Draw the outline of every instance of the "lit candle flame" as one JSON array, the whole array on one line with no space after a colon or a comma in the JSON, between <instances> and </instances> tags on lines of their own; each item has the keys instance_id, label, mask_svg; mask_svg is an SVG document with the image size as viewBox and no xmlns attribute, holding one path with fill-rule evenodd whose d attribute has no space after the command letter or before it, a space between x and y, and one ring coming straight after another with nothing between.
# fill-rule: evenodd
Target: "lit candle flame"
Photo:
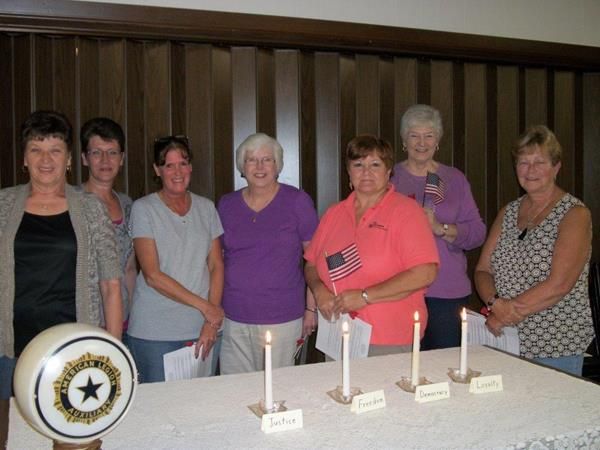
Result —
<instances>
[{"instance_id":1,"label":"lit candle flame","mask_svg":"<svg viewBox=\"0 0 600 450\"><path fill-rule=\"evenodd\" d=\"M461 313L461 317L462 321L466 321L467 319L467 317L466 308L463 308Z\"/></svg>"},{"instance_id":2,"label":"lit candle flame","mask_svg":"<svg viewBox=\"0 0 600 450\"><path fill-rule=\"evenodd\" d=\"M349 328L348 323L347 321L344 321L342 325L342 330L344 333L348 333Z\"/></svg>"},{"instance_id":3,"label":"lit candle flame","mask_svg":"<svg viewBox=\"0 0 600 450\"><path fill-rule=\"evenodd\" d=\"M265 336L266 342L266 344L271 344L271 335L270 331L267 331L266 334L266 338Z\"/></svg>"},{"instance_id":4,"label":"lit candle flame","mask_svg":"<svg viewBox=\"0 0 600 450\"><path fill-rule=\"evenodd\" d=\"M414 316L414 321L417 322L419 321L419 312L417 311L415 311Z\"/></svg>"}]
</instances>

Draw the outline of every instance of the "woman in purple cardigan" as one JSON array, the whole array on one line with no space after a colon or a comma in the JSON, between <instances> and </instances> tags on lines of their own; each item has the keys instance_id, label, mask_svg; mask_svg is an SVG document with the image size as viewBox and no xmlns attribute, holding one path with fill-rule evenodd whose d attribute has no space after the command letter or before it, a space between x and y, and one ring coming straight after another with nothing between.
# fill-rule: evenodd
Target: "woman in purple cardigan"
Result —
<instances>
[{"instance_id":1,"label":"woman in purple cardigan","mask_svg":"<svg viewBox=\"0 0 600 450\"><path fill-rule=\"evenodd\" d=\"M424 350L460 346L460 327L459 312L467 303L472 290L471 283L467 275L467 260L464 252L481 246L485 239L486 229L472 195L470 186L463 173L456 169L433 160L444 132L439 111L428 105L414 105L404 113L401 123L401 134L403 141L403 149L407 154L407 159L395 165L394 174L391 180L397 191L415 199L424 208L435 236L440 258L440 268L436 280L429 287L425 298L429 315L429 319L422 346Z\"/></svg>"}]
</instances>

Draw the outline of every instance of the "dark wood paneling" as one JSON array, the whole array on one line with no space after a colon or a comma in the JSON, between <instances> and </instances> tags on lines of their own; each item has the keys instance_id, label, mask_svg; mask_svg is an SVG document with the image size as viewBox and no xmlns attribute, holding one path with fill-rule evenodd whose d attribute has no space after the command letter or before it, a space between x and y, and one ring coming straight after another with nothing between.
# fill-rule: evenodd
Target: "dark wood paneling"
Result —
<instances>
[{"instance_id":1,"label":"dark wood paneling","mask_svg":"<svg viewBox=\"0 0 600 450\"><path fill-rule=\"evenodd\" d=\"M393 148L397 148L398 144L396 141L395 112L394 83L394 63L392 58L379 58L379 96L380 100L379 121L379 135L383 138L390 142Z\"/></svg>"},{"instance_id":2,"label":"dark wood paneling","mask_svg":"<svg viewBox=\"0 0 600 450\"><path fill-rule=\"evenodd\" d=\"M55 106L54 83L55 67L53 39L43 36L38 35L34 37L34 50L33 60L35 61L34 68L34 109L41 110L53 109Z\"/></svg>"},{"instance_id":3,"label":"dark wood paneling","mask_svg":"<svg viewBox=\"0 0 600 450\"><path fill-rule=\"evenodd\" d=\"M299 52L294 50L279 50L274 53L275 61L274 75L276 136L284 150L284 166L279 178L281 182L300 187L301 150L300 145L300 92Z\"/></svg>"},{"instance_id":4,"label":"dark wood paneling","mask_svg":"<svg viewBox=\"0 0 600 450\"><path fill-rule=\"evenodd\" d=\"M316 164L316 108L315 67L315 58L313 53L302 52L300 58L300 112L301 172L301 183L302 187L311 197L316 205L317 197L317 179L316 175L317 171Z\"/></svg>"},{"instance_id":5,"label":"dark wood paneling","mask_svg":"<svg viewBox=\"0 0 600 450\"><path fill-rule=\"evenodd\" d=\"M14 112L16 160L16 182L19 184L28 181L28 176L23 170L23 155L20 146L20 142L19 129L21 124L32 111L35 103L34 94L32 58L32 53L35 43L33 35L28 35L24 36L14 36L14 43L13 58L14 64L13 73L15 74L14 81Z\"/></svg>"},{"instance_id":6,"label":"dark wood paneling","mask_svg":"<svg viewBox=\"0 0 600 450\"><path fill-rule=\"evenodd\" d=\"M598 261L600 257L600 179L600 100L600 73L583 75L582 95L583 101L582 106L583 128L583 157L584 161L582 173L583 177L583 200L591 211L594 228L593 240L594 260Z\"/></svg>"},{"instance_id":7,"label":"dark wood paneling","mask_svg":"<svg viewBox=\"0 0 600 450\"><path fill-rule=\"evenodd\" d=\"M356 55L356 92L355 96L356 100L356 134L361 134L366 133L376 135L380 135L379 113L381 109L380 104L380 94L379 57L375 55Z\"/></svg>"},{"instance_id":8,"label":"dark wood paneling","mask_svg":"<svg viewBox=\"0 0 600 450\"><path fill-rule=\"evenodd\" d=\"M0 187L5 187L14 185L16 180L15 171L16 167L15 160L17 144L15 138L15 125L13 116L14 106L14 81L13 72L14 68L13 49L13 37L5 35L0 35L0 61L4 61L0 66L0 95L0 141L4 146L0 163Z\"/></svg>"},{"instance_id":9,"label":"dark wood paneling","mask_svg":"<svg viewBox=\"0 0 600 450\"><path fill-rule=\"evenodd\" d=\"M339 64L339 55L330 53L316 53L315 58L315 98L316 114L315 118L316 148L316 173L317 193L316 204L317 210L321 216L329 206L340 199L340 170L341 166L340 141L340 113L339 108L340 102L339 93L340 89Z\"/></svg>"},{"instance_id":10,"label":"dark wood paneling","mask_svg":"<svg viewBox=\"0 0 600 450\"><path fill-rule=\"evenodd\" d=\"M276 133L275 88L275 65L273 51L264 49L256 49L256 85L257 131L263 132L270 136L275 137Z\"/></svg>"},{"instance_id":11,"label":"dark wood paneling","mask_svg":"<svg viewBox=\"0 0 600 450\"><path fill-rule=\"evenodd\" d=\"M439 150L436 154L436 160L448 165L453 165L453 160L454 150L453 145L454 141L453 102L453 89L454 85L453 70L453 63L445 61L432 61L430 73L431 75L431 105L439 110L442 118L444 130L444 134L441 141Z\"/></svg>"},{"instance_id":12,"label":"dark wood paneling","mask_svg":"<svg viewBox=\"0 0 600 450\"><path fill-rule=\"evenodd\" d=\"M257 50L253 47L236 47L231 50L232 80L233 133L234 139L234 148L237 148L243 141L247 137L257 131L258 120L257 113L257 101L256 54ZM247 184L236 170L235 179L235 189L239 189Z\"/></svg>"},{"instance_id":13,"label":"dark wood paneling","mask_svg":"<svg viewBox=\"0 0 600 450\"><path fill-rule=\"evenodd\" d=\"M405 155L402 150L403 146L403 142L401 134L401 120L402 116L408 107L416 103L417 99L417 63L415 59L400 58L396 58L394 62L395 74L395 81L394 85L395 95L395 118L396 140L395 152L396 156L396 162L405 159Z\"/></svg>"},{"instance_id":14,"label":"dark wood paneling","mask_svg":"<svg viewBox=\"0 0 600 450\"><path fill-rule=\"evenodd\" d=\"M181 9L58 0L43 2L36 0L4 0L0 5L0 28L7 30L35 29L41 32L64 34L94 34L100 36L121 36L124 30L133 38L156 38L237 44L278 46L282 48L308 48L322 50L349 50L362 53L405 54L469 60L498 61L528 65L533 64L545 65L550 61L557 67L574 67L589 70L600 70L600 48L575 45L476 35L333 21Z\"/></svg>"},{"instance_id":15,"label":"dark wood paneling","mask_svg":"<svg viewBox=\"0 0 600 450\"><path fill-rule=\"evenodd\" d=\"M237 174L234 162L234 146L232 116L232 58L230 53L227 49L219 48L214 48L211 54L212 58L211 69L212 69L213 107L214 114L212 123L214 139L213 145L215 158L215 195L216 199L227 193L231 192L234 188L233 178L234 170Z\"/></svg>"},{"instance_id":16,"label":"dark wood paneling","mask_svg":"<svg viewBox=\"0 0 600 450\"><path fill-rule=\"evenodd\" d=\"M575 113L574 109L575 105L575 93L574 76L572 72L563 72L562 71L554 73L554 93L553 97L554 113L554 131L563 149L562 166L557 178L557 183L566 190L580 196L580 193L575 192L575 152L579 152L582 150L576 147L575 138Z\"/></svg>"},{"instance_id":17,"label":"dark wood paneling","mask_svg":"<svg viewBox=\"0 0 600 450\"><path fill-rule=\"evenodd\" d=\"M99 41L95 39L80 38L78 42L77 61L79 68L78 84L79 112L81 125L88 120L99 115L100 107L100 58Z\"/></svg>"},{"instance_id":18,"label":"dark wood paneling","mask_svg":"<svg viewBox=\"0 0 600 450\"><path fill-rule=\"evenodd\" d=\"M215 179L214 175L215 149L213 145L213 133L212 124L213 120L211 54L211 46L194 44L186 44L184 48L185 56L184 78L185 80L183 104L178 105L178 109L184 111L185 121L184 127L185 133L190 139L193 155L193 174L190 189L195 193L215 200Z\"/></svg>"},{"instance_id":19,"label":"dark wood paneling","mask_svg":"<svg viewBox=\"0 0 600 450\"><path fill-rule=\"evenodd\" d=\"M514 165L511 153L513 145L519 133L519 71L518 67L500 66L497 70L497 140L498 156L496 164L490 159L490 164L497 165L497 185L488 187L497 191L497 205L490 204L485 213L488 225L492 223L498 209L519 196L519 189L514 170Z\"/></svg>"},{"instance_id":20,"label":"dark wood paneling","mask_svg":"<svg viewBox=\"0 0 600 450\"><path fill-rule=\"evenodd\" d=\"M340 162L339 163L340 170L339 175L339 195L338 200L346 197L350 193L349 179L345 164L345 150L349 141L361 131L357 131L357 112L362 106L357 104L356 65L355 59L345 55L339 57L339 86L336 92L339 97L339 132L338 151L335 153L333 147L327 151L333 155L339 155Z\"/></svg>"},{"instance_id":21,"label":"dark wood paneling","mask_svg":"<svg viewBox=\"0 0 600 450\"><path fill-rule=\"evenodd\" d=\"M521 127L523 130L531 126L541 124L551 125L548 122L548 101L547 97L548 91L547 71L544 69L524 69L524 94L521 99L524 100L524 121Z\"/></svg>"},{"instance_id":22,"label":"dark wood paneling","mask_svg":"<svg viewBox=\"0 0 600 450\"><path fill-rule=\"evenodd\" d=\"M424 104L431 104L431 60L419 59L417 61L417 103Z\"/></svg>"},{"instance_id":23,"label":"dark wood paneling","mask_svg":"<svg viewBox=\"0 0 600 450\"><path fill-rule=\"evenodd\" d=\"M146 137L145 116L146 91L144 80L144 74L145 64L143 43L129 41L126 46L127 70L127 115L126 132L127 136L126 153L126 168L128 175L128 194L134 198L138 198L148 193L150 188L154 191L155 185L153 181L148 182L146 175L152 167L148 165L147 153L152 151Z\"/></svg>"}]
</instances>

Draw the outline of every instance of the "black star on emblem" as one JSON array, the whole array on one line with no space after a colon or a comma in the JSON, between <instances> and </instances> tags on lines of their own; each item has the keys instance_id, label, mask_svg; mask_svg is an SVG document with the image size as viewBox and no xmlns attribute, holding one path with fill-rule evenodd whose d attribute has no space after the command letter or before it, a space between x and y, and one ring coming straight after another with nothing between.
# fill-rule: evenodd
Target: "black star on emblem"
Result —
<instances>
[{"instance_id":1,"label":"black star on emblem","mask_svg":"<svg viewBox=\"0 0 600 450\"><path fill-rule=\"evenodd\" d=\"M88 378L87 385L78 387L76 388L80 390L84 393L84 396L82 402L83 404L88 398L93 397L97 400L99 400L97 395L97 391L100 386L102 386L103 383L94 384L91 378L88 374Z\"/></svg>"}]
</instances>

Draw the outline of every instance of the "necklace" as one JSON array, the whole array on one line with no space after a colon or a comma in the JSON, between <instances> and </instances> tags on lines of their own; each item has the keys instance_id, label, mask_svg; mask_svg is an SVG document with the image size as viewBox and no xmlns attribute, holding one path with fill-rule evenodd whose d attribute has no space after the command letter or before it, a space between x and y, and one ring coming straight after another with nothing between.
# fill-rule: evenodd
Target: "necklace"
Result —
<instances>
[{"instance_id":1,"label":"necklace","mask_svg":"<svg viewBox=\"0 0 600 450\"><path fill-rule=\"evenodd\" d=\"M532 217L531 211L528 212L526 225L518 237L519 240L523 240L528 233L529 229L533 228L535 221L542 212L546 209L553 199L554 195L552 194L548 200L540 210ZM530 200L532 204L534 203Z\"/></svg>"}]
</instances>

